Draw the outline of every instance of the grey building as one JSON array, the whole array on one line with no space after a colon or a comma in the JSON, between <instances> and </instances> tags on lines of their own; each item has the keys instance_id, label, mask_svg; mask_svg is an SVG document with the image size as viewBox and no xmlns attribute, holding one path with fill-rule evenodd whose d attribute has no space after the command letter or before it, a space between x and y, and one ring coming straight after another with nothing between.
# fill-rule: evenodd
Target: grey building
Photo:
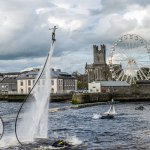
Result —
<instances>
[{"instance_id":1,"label":"grey building","mask_svg":"<svg viewBox=\"0 0 150 150\"><path fill-rule=\"evenodd\" d=\"M5 79L4 77L2 81L1 79L0 86L0 92L3 93L16 93L17 91L17 81L16 77L5 77Z\"/></svg>"},{"instance_id":2,"label":"grey building","mask_svg":"<svg viewBox=\"0 0 150 150\"><path fill-rule=\"evenodd\" d=\"M70 74L66 72L61 72L61 70L60 69L56 69L55 71L53 68L51 73L52 79L52 93L67 93L72 91L76 91L77 89L77 81L75 77Z\"/></svg>"}]
</instances>

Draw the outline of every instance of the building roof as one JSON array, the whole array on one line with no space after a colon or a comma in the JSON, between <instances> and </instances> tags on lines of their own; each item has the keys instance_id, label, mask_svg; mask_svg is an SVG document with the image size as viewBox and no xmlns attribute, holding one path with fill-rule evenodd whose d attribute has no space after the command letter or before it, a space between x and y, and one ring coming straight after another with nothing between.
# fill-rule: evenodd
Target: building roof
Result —
<instances>
[{"instance_id":1,"label":"building roof","mask_svg":"<svg viewBox=\"0 0 150 150\"><path fill-rule=\"evenodd\" d=\"M130 84L129 84L125 81L95 81L95 83L100 83L102 87L103 86L109 87L112 86L118 86L116 87L121 86L130 86Z\"/></svg>"},{"instance_id":2,"label":"building roof","mask_svg":"<svg viewBox=\"0 0 150 150\"><path fill-rule=\"evenodd\" d=\"M30 71L26 73L22 73L17 79L35 79L38 73L38 71Z\"/></svg>"},{"instance_id":3,"label":"building roof","mask_svg":"<svg viewBox=\"0 0 150 150\"><path fill-rule=\"evenodd\" d=\"M5 73L0 73L0 75L18 75L22 73L20 72L9 72Z\"/></svg>"},{"instance_id":4,"label":"building roof","mask_svg":"<svg viewBox=\"0 0 150 150\"><path fill-rule=\"evenodd\" d=\"M7 83L17 83L17 81L16 77L5 77L5 79L4 77L2 81L0 81L0 84Z\"/></svg>"},{"instance_id":5,"label":"building roof","mask_svg":"<svg viewBox=\"0 0 150 150\"><path fill-rule=\"evenodd\" d=\"M62 79L63 77L63 79L67 78L68 80L68 78L73 79L75 78L70 74L66 72L60 72L62 71L60 69L56 69L58 70L51 69L51 74L52 78L58 78ZM38 74L39 71L35 70L37 71L30 71L26 73L20 75L17 79L35 79Z\"/></svg>"}]
</instances>

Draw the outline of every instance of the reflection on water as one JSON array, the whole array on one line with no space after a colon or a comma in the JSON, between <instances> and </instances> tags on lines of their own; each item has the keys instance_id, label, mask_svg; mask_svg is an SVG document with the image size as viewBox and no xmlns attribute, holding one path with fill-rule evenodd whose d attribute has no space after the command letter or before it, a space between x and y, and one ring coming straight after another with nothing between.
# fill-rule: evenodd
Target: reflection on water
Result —
<instances>
[{"instance_id":1,"label":"reflection on water","mask_svg":"<svg viewBox=\"0 0 150 150\"><path fill-rule=\"evenodd\" d=\"M134 109L139 105L136 103L121 103L116 104L115 108L119 115L115 119L109 120L98 119L93 118L94 113L97 118L96 114L100 114L108 110L109 106L105 105L101 105L79 109L68 109L64 110L64 109L54 112L49 111L49 139L38 139L34 143L26 144L25 147L26 150L30 150L34 149L40 150L47 149L55 149L51 145L55 140L62 139L67 140L72 143L72 147L68 149L88 150L103 149L101 150L130 149L135 150L139 149L143 149L150 150L150 116L149 118L150 110L150 103L143 103L145 110L142 111ZM13 138L14 128L14 123L16 114L19 107L22 103L14 103L0 102L0 115L2 116L5 123L5 132L7 135L3 141L4 143L10 134ZM16 144L16 140L12 138L11 141L11 146L0 149L6 149L13 150L18 148L24 148ZM52 108L59 107L63 107L67 105L72 105L68 103L52 103ZM2 143L0 146L2 147Z\"/></svg>"}]
</instances>

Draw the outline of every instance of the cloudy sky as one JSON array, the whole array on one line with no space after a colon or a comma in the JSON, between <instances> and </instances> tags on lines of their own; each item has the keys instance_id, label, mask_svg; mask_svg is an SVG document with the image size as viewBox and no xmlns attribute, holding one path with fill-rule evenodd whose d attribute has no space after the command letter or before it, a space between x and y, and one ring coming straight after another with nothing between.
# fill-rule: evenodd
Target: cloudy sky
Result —
<instances>
[{"instance_id":1,"label":"cloudy sky","mask_svg":"<svg viewBox=\"0 0 150 150\"><path fill-rule=\"evenodd\" d=\"M59 28L56 32L56 39L57 39L52 61L52 66L55 68L60 68L64 71L72 72L77 70L83 73L85 64L86 62L90 63L93 61L92 48L92 44L106 44L107 48L107 53L109 53L110 48L114 41L124 34L129 33L134 33L142 36L150 44L150 0L0 0L0 72L19 71L27 68L41 66L47 54L50 47L51 37L51 32L49 28L55 25Z\"/></svg>"}]
</instances>

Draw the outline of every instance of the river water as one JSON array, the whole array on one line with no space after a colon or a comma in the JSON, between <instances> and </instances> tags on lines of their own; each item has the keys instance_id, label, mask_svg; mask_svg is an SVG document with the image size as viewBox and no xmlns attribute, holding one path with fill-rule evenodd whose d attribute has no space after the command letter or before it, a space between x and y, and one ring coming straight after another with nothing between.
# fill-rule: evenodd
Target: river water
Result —
<instances>
[{"instance_id":1,"label":"river water","mask_svg":"<svg viewBox=\"0 0 150 150\"><path fill-rule=\"evenodd\" d=\"M49 112L49 129L48 133L49 137L48 139L38 139L33 143L26 144L22 146L14 144L10 145L6 147L5 145L0 145L0 149L11 150L17 150L21 149L32 150L43 150L56 149L51 146L54 141L58 139L64 139L70 141L73 145L69 148L65 148L63 149L80 150L139 150L143 149L150 150L150 103L146 102L142 103L145 109L142 111L134 109L141 103L118 103L114 105L118 114L115 118L111 120L99 119L94 119L92 115L102 113L109 109L109 105L100 105L78 109L67 109L61 110L54 112ZM0 114L3 118L5 127L5 134L9 137L14 131L14 123L16 115L21 103L16 103L0 102ZM64 106L69 106L72 104L68 103L51 103L49 108L64 108Z\"/></svg>"}]
</instances>

